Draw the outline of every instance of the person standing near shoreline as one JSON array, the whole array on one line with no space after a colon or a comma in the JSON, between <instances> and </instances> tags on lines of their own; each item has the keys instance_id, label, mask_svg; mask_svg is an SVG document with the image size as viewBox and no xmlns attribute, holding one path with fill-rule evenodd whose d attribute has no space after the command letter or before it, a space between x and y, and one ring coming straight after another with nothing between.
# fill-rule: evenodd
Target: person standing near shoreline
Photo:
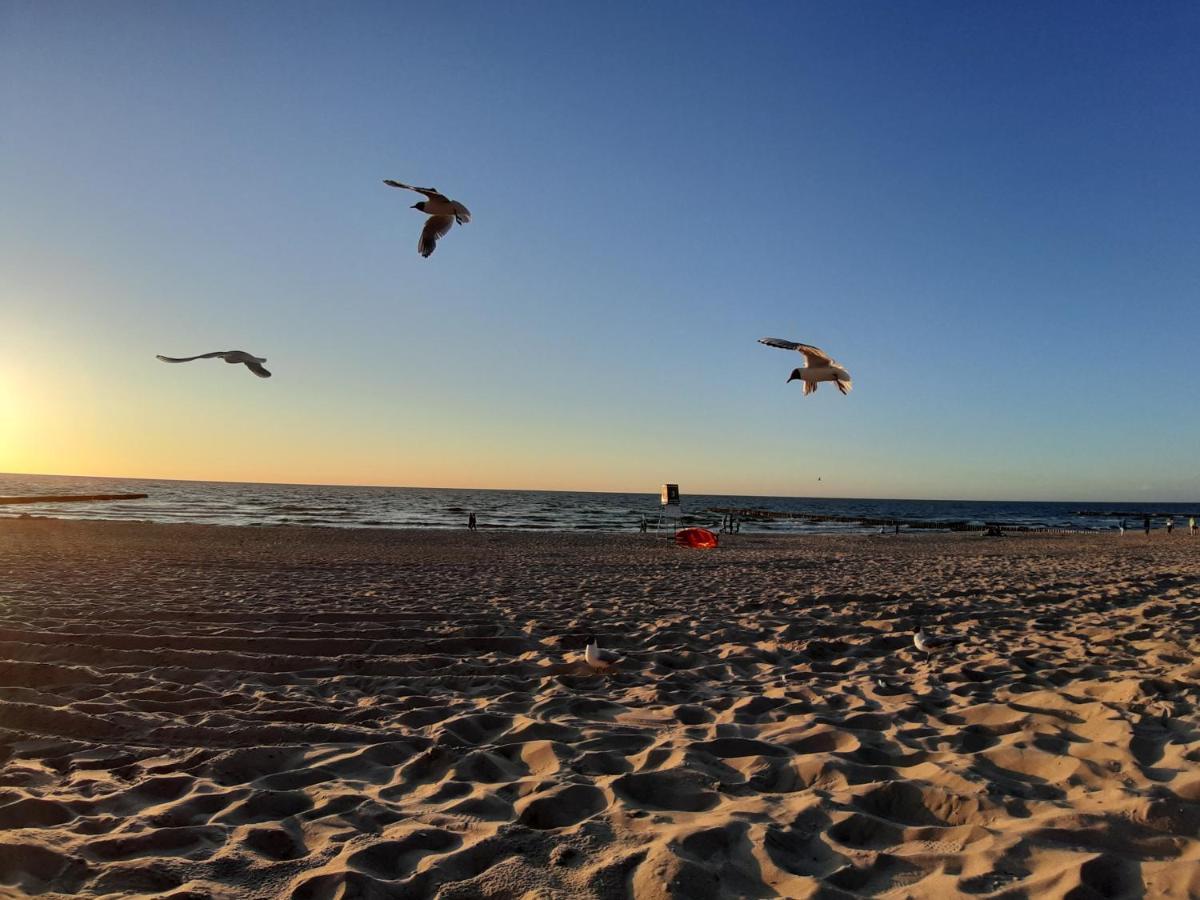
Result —
<instances>
[{"instance_id":1,"label":"person standing near shoreline","mask_svg":"<svg viewBox=\"0 0 1200 900\"><path fill-rule=\"evenodd\" d=\"M1145 515L1143 525L1145 534L1149 535L1151 530L1150 517L1149 515Z\"/></svg>"},{"instance_id":2,"label":"person standing near shoreline","mask_svg":"<svg viewBox=\"0 0 1200 900\"><path fill-rule=\"evenodd\" d=\"M1172 516L1168 516L1166 520L1166 529L1168 536L1173 532L1174 524L1174 520Z\"/></svg>"},{"instance_id":3,"label":"person standing near shoreline","mask_svg":"<svg viewBox=\"0 0 1200 900\"><path fill-rule=\"evenodd\" d=\"M1194 536L1197 529L1195 517L1191 516L1188 520L1189 536Z\"/></svg>"},{"instance_id":4,"label":"person standing near shoreline","mask_svg":"<svg viewBox=\"0 0 1200 900\"><path fill-rule=\"evenodd\" d=\"M477 530L477 521L475 512L470 512L468 520L468 529L472 531Z\"/></svg>"}]
</instances>

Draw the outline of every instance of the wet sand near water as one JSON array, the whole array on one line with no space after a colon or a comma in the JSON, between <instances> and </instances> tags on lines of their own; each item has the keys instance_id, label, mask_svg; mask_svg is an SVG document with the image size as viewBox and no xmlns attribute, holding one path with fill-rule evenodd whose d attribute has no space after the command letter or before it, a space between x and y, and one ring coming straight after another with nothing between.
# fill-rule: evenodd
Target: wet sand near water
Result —
<instances>
[{"instance_id":1,"label":"wet sand near water","mask_svg":"<svg viewBox=\"0 0 1200 900\"><path fill-rule=\"evenodd\" d=\"M689 551L646 535L253 528L0 519L0 896L524 898L915 897L1200 897L1200 540L1183 534L1054 536L746 536L724 538L717 551ZM616 673L596 676L580 662L586 636L628 655ZM967 638L928 660L910 642L918 618L930 631Z\"/></svg>"}]
</instances>

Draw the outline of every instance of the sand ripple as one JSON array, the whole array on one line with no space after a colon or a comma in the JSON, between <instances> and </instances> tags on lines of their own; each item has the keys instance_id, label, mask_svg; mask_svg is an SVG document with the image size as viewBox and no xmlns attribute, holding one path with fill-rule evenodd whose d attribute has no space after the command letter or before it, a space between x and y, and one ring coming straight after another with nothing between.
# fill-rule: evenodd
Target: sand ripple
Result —
<instances>
[{"instance_id":1,"label":"sand ripple","mask_svg":"<svg viewBox=\"0 0 1200 900\"><path fill-rule=\"evenodd\" d=\"M1200 896L1200 640L1200 541L1101 537L741 538L705 555L635 536L346 532L3 520L0 535L0 894L175 897L638 898L915 896L1046 897ZM610 677L591 674L579 661L585 637L593 631L630 661ZM929 663L910 646L915 619L969 639Z\"/></svg>"}]
</instances>

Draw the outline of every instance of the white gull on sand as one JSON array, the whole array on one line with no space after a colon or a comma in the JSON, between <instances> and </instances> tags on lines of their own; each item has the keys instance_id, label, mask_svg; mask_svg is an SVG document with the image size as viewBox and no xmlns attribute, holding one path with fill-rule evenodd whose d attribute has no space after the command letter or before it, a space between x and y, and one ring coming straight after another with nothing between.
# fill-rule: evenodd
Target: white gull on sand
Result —
<instances>
[{"instance_id":1,"label":"white gull on sand","mask_svg":"<svg viewBox=\"0 0 1200 900\"><path fill-rule=\"evenodd\" d=\"M587 665L598 671L605 670L619 663L624 658L615 651L601 649L594 637L590 638L585 648L584 658Z\"/></svg>"},{"instance_id":2,"label":"white gull on sand","mask_svg":"<svg viewBox=\"0 0 1200 900\"><path fill-rule=\"evenodd\" d=\"M959 643L966 639L962 636L942 636L929 634L924 630L923 625L919 624L917 630L913 636L913 643L917 650L926 654L927 660L934 650Z\"/></svg>"}]
</instances>

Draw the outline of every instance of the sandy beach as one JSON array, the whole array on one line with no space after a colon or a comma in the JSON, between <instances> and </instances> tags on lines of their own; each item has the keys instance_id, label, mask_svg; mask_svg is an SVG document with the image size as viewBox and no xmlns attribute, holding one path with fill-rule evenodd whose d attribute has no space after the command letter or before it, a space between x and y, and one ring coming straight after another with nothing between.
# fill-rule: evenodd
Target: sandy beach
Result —
<instances>
[{"instance_id":1,"label":"sandy beach","mask_svg":"<svg viewBox=\"0 0 1200 900\"><path fill-rule=\"evenodd\" d=\"M0 520L0 894L204 897L602 898L833 897L1200 897L1200 538L1167 535L728 537L715 552L685 551L652 536L230 527ZM580 660L587 635L628 656L614 674L593 675ZM911 644L918 620L930 631L966 639L927 660Z\"/></svg>"}]
</instances>

